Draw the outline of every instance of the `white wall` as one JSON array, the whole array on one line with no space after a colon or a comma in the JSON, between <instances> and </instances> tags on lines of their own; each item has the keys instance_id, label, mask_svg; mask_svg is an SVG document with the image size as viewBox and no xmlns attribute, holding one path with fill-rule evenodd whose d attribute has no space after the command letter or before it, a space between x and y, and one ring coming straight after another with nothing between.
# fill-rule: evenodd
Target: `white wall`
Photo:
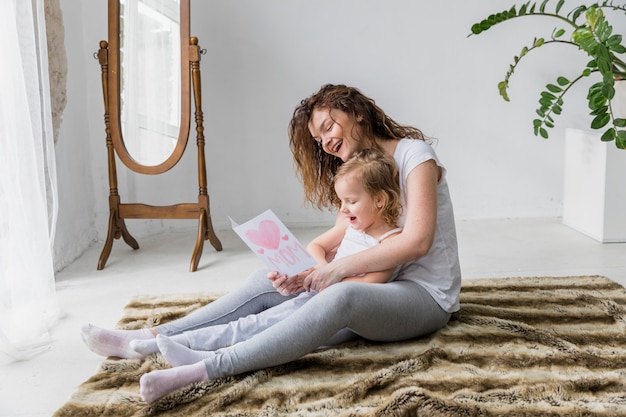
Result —
<instances>
[{"instance_id":1,"label":"white wall","mask_svg":"<svg viewBox=\"0 0 626 417\"><path fill-rule=\"evenodd\" d=\"M526 20L505 25L479 36L468 37L471 25L491 13L509 8L515 2L498 0L467 1L361 0L192 0L192 34L208 52L201 61L209 187L213 224L218 229L229 228L228 215L241 222L270 207L289 225L328 223L330 216L304 205L300 183L294 178L286 131L294 106L325 83L344 83L358 87L398 122L415 125L437 140L437 152L447 168L457 218L559 216L561 212L563 134L565 127L586 127L588 120L584 106L569 99L548 141L532 136L532 119L541 87L561 75L575 77L568 64L587 61L574 50L547 46L521 64L511 84L511 103L503 102L496 89L513 58L535 36L549 36L555 23ZM55 255L57 270L65 266L93 242L106 237L108 183L106 169L103 114L99 64L92 56L101 39L106 39L106 0L62 0L69 63L68 102L57 150L61 209ZM197 193L195 157L195 137L191 138L183 162L162 177L129 176L121 164L117 165L122 200L161 204L195 201ZM136 235L159 232L165 228L196 227L193 222L129 221L128 225ZM560 64L557 70L541 65L541 61ZM584 98L583 89L573 93Z\"/></svg>"}]
</instances>

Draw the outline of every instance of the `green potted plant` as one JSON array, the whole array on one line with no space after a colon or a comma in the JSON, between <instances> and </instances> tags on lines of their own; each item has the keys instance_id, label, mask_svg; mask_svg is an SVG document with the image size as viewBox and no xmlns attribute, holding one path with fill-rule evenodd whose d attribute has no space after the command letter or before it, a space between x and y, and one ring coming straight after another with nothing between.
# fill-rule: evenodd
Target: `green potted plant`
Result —
<instances>
[{"instance_id":1,"label":"green potted plant","mask_svg":"<svg viewBox=\"0 0 626 417\"><path fill-rule=\"evenodd\" d=\"M540 3L531 1L491 15L480 22L472 26L470 35L479 35L495 26L514 19L540 16L552 18L563 27L556 27L549 37L536 37L530 46L524 46L518 56L515 56L503 80L498 85L499 91L504 100L509 101L508 92L510 79L522 59L533 50L552 44L557 44L575 47L587 54L591 59L573 79L563 76L558 76L554 83L549 83L541 93L537 110L538 118L533 120L534 134L545 138L549 136L547 128L554 127L554 117L562 112L565 94L581 79L593 76L599 79L589 87L587 99L590 112L592 129L602 129L601 140L607 142L615 140L616 147L626 149L626 116L615 114L615 83L626 79L626 47L623 43L621 34L615 33L604 12L626 14L626 2L608 0L591 5L579 5L566 12L562 11L565 1L559 0L553 11L546 9L551 0L544 0Z\"/></svg>"}]
</instances>

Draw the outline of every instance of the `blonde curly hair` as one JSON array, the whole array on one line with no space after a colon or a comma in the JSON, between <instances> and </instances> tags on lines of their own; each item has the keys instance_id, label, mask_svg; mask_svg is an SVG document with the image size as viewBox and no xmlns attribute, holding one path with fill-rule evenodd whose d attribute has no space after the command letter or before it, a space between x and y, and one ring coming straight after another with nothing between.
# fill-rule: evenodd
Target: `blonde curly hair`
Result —
<instances>
[{"instance_id":1,"label":"blonde curly hair","mask_svg":"<svg viewBox=\"0 0 626 417\"><path fill-rule=\"evenodd\" d=\"M399 175L397 167L394 160L386 155L381 151L374 149L366 149L357 152L347 161L339 167L334 177L334 181L349 174L355 175L356 179L362 184L366 192L374 198L380 198L383 202L382 206L378 208L378 212L383 218L386 224L392 226L396 225L402 209L400 195Z\"/></svg>"}]
</instances>

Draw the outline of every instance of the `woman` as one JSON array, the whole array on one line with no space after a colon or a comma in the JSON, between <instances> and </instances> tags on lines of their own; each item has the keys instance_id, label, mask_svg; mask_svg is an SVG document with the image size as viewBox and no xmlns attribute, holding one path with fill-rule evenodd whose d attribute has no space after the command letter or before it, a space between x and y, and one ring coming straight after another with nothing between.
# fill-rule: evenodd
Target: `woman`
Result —
<instances>
[{"instance_id":1,"label":"woman","mask_svg":"<svg viewBox=\"0 0 626 417\"><path fill-rule=\"evenodd\" d=\"M325 85L320 91L301 102L294 112L289 128L290 143L299 176L304 184L306 199L318 207L334 207L337 198L332 185L334 175L339 166L361 149L374 148L395 159L400 175L401 197L404 209L398 223L404 229L386 243L314 268L294 277L287 277L261 271L250 277L245 285L184 318L148 330L134 331L105 330L90 326L84 328L83 337L90 348L100 354L127 357L142 356L130 348L130 340L153 338L157 333L168 336L216 324L226 323L247 315L257 313L278 304L302 290L313 290L319 293L290 316L249 340L215 352L214 359L145 374L141 380L142 396L149 402L190 383L264 368L292 361L314 350L339 332L346 329L366 339L377 341L399 341L428 334L446 325L452 312L458 310L461 279L453 212L443 166L418 129L400 125L388 117L372 100L353 88L341 85ZM372 285L356 282L340 282L343 278L398 267L397 279L384 285Z\"/></svg>"}]
</instances>

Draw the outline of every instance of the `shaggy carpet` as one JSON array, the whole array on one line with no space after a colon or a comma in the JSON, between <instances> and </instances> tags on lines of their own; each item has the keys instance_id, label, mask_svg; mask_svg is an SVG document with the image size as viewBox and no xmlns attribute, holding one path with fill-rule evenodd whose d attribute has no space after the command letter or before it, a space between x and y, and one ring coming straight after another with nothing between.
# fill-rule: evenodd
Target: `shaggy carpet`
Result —
<instances>
[{"instance_id":1,"label":"shaggy carpet","mask_svg":"<svg viewBox=\"0 0 626 417\"><path fill-rule=\"evenodd\" d=\"M400 343L373 343L359 341L315 352L286 365L189 386L171 394L151 405L142 402L138 392L138 380L143 373L168 366L159 353L142 360L107 359L90 379L83 383L54 417L85 416L293 416L626 416L626 289L601 276L581 276L466 280L463 284L461 309L445 328L429 336ZM138 296L128 304L118 328L148 327L179 317L212 300L209 295Z\"/></svg>"}]
</instances>

